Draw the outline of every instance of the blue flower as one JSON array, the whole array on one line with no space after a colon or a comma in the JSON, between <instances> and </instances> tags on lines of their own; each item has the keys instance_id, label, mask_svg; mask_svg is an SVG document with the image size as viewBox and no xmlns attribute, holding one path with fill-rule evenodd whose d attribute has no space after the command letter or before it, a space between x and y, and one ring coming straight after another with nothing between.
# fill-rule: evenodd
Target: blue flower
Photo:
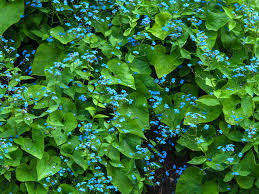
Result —
<instances>
[{"instance_id":1,"label":"blue flower","mask_svg":"<svg viewBox=\"0 0 259 194\"><path fill-rule=\"evenodd\" d=\"M62 187L58 187L57 191L60 192L61 192L62 189L60 188Z\"/></svg>"},{"instance_id":2,"label":"blue flower","mask_svg":"<svg viewBox=\"0 0 259 194\"><path fill-rule=\"evenodd\" d=\"M144 18L141 22L142 23L140 24L145 26L151 23L151 20L150 19L146 14Z\"/></svg>"},{"instance_id":3,"label":"blue flower","mask_svg":"<svg viewBox=\"0 0 259 194\"><path fill-rule=\"evenodd\" d=\"M207 124L205 124L204 129L207 130L209 129L209 125Z\"/></svg>"},{"instance_id":4,"label":"blue flower","mask_svg":"<svg viewBox=\"0 0 259 194\"><path fill-rule=\"evenodd\" d=\"M227 162L228 160L231 164L234 160L234 158L227 158Z\"/></svg>"},{"instance_id":5,"label":"blue flower","mask_svg":"<svg viewBox=\"0 0 259 194\"><path fill-rule=\"evenodd\" d=\"M239 174L239 172L232 172L232 175L236 176L234 175L238 176Z\"/></svg>"},{"instance_id":6,"label":"blue flower","mask_svg":"<svg viewBox=\"0 0 259 194\"><path fill-rule=\"evenodd\" d=\"M204 142L204 140L202 139L200 139L196 142L199 144Z\"/></svg>"}]
</instances>

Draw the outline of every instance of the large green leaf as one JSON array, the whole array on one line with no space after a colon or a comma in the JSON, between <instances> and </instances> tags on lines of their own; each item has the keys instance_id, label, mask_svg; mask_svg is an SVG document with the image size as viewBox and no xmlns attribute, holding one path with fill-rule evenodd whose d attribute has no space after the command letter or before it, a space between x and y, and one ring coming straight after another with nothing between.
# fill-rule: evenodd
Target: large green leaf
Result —
<instances>
[{"instance_id":1,"label":"large green leaf","mask_svg":"<svg viewBox=\"0 0 259 194\"><path fill-rule=\"evenodd\" d=\"M141 131L142 128L147 129L149 128L149 113L147 103L147 99L142 95L138 95L140 94L136 92L132 92L129 97L132 99L134 99L133 103L130 105L128 103L122 104L118 107L118 110L122 116L123 115L127 120L131 120L132 119L136 121L136 123L140 126L138 127ZM130 117L127 115L130 114Z\"/></svg>"},{"instance_id":2,"label":"large green leaf","mask_svg":"<svg viewBox=\"0 0 259 194\"><path fill-rule=\"evenodd\" d=\"M251 189L253 186L253 182L254 184L255 177L249 176L237 176L236 179L237 182L241 188L246 189Z\"/></svg>"},{"instance_id":3,"label":"large green leaf","mask_svg":"<svg viewBox=\"0 0 259 194\"><path fill-rule=\"evenodd\" d=\"M66 135L63 131L62 133L62 129L61 127L57 127L55 130L51 131L51 134L55 141L58 146L66 142L68 138L67 133Z\"/></svg>"},{"instance_id":4,"label":"large green leaf","mask_svg":"<svg viewBox=\"0 0 259 194\"><path fill-rule=\"evenodd\" d=\"M191 166L186 169L180 177L178 181L177 180L176 190L175 194L218 194L219 192L219 188L216 182L211 180L212 181L206 181L204 184L202 181L203 177L202 170L199 168Z\"/></svg>"},{"instance_id":5,"label":"large green leaf","mask_svg":"<svg viewBox=\"0 0 259 194\"><path fill-rule=\"evenodd\" d=\"M62 122L63 118L63 114L62 111L58 110L57 111L53 111L55 112L50 113L47 119L47 123L48 123L52 126L59 127L63 127L64 125Z\"/></svg>"},{"instance_id":6,"label":"large green leaf","mask_svg":"<svg viewBox=\"0 0 259 194\"><path fill-rule=\"evenodd\" d=\"M53 45L55 44L41 43L37 49L34 60L33 59L32 70L32 74L34 75L43 76L45 75L44 70L46 66L47 68L50 64L51 65L58 60L59 56L62 56L62 51L56 47Z\"/></svg>"},{"instance_id":7,"label":"large green leaf","mask_svg":"<svg viewBox=\"0 0 259 194\"><path fill-rule=\"evenodd\" d=\"M206 21L205 24L207 29L210 30L217 31L226 24L229 20L228 16L223 12L217 13L213 12L209 12L206 17Z\"/></svg>"},{"instance_id":8,"label":"large green leaf","mask_svg":"<svg viewBox=\"0 0 259 194\"><path fill-rule=\"evenodd\" d=\"M190 166L186 169L180 177L178 181L177 180L176 190L175 194L202 194L202 185L201 180L202 182L202 176L201 171L199 168Z\"/></svg>"},{"instance_id":9,"label":"large green leaf","mask_svg":"<svg viewBox=\"0 0 259 194\"><path fill-rule=\"evenodd\" d=\"M193 159L187 162L190 164L192 164L199 165L197 164L202 164L208 159L204 156L200 156L198 157L191 158Z\"/></svg>"},{"instance_id":10,"label":"large green leaf","mask_svg":"<svg viewBox=\"0 0 259 194\"><path fill-rule=\"evenodd\" d=\"M199 66L195 66L194 71L195 69L195 81L198 86L207 93L210 94L214 89L216 85L215 80L216 82L216 75L211 73L203 70L205 69Z\"/></svg>"},{"instance_id":11,"label":"large green leaf","mask_svg":"<svg viewBox=\"0 0 259 194\"><path fill-rule=\"evenodd\" d=\"M242 120L246 118L248 118L253 114L254 106L255 106L253 100L252 102L252 97L248 96L248 95L240 99L241 98L236 95L233 95L228 98L224 99L222 104L223 106L223 112L225 116L226 122L233 125L239 122L240 122L240 118Z\"/></svg>"},{"instance_id":12,"label":"large green leaf","mask_svg":"<svg viewBox=\"0 0 259 194\"><path fill-rule=\"evenodd\" d=\"M240 162L240 163L233 165L232 171L238 172L240 176L247 176L251 174L251 172L256 175L258 173L258 169L257 171L256 168L258 166L256 166L254 154L252 150L250 150L244 157ZM243 150L242 151L243 153Z\"/></svg>"},{"instance_id":13,"label":"large green leaf","mask_svg":"<svg viewBox=\"0 0 259 194\"><path fill-rule=\"evenodd\" d=\"M215 106L220 105L220 104L219 100L215 97L210 95L203 95L205 96L201 96L197 101L202 103L203 104L207 105L208 106Z\"/></svg>"},{"instance_id":14,"label":"large green leaf","mask_svg":"<svg viewBox=\"0 0 259 194\"><path fill-rule=\"evenodd\" d=\"M60 167L61 162L60 158L56 156L51 156L46 152L45 152L42 159L41 160L37 160L37 173L38 181L42 179L51 175L50 172L52 172L54 174L58 172L60 170L61 166Z\"/></svg>"},{"instance_id":15,"label":"large green leaf","mask_svg":"<svg viewBox=\"0 0 259 194\"><path fill-rule=\"evenodd\" d=\"M129 134L133 134L138 136L144 139L146 139L145 134L144 136L144 132L143 129L145 128L141 128L136 121L136 120L131 119L127 119L127 121L120 123L121 125L121 130L119 127L118 129L121 133L123 129L124 130L127 130L128 135Z\"/></svg>"},{"instance_id":16,"label":"large green leaf","mask_svg":"<svg viewBox=\"0 0 259 194\"><path fill-rule=\"evenodd\" d=\"M25 164L22 164L16 168L16 178L17 180L22 182L29 181L37 181L36 163L36 160L34 159L32 160L31 161L29 165Z\"/></svg>"},{"instance_id":17,"label":"large green leaf","mask_svg":"<svg viewBox=\"0 0 259 194\"><path fill-rule=\"evenodd\" d=\"M153 51L152 51L148 54L148 58L151 64L154 65L157 75L158 78L160 78L164 75L166 75L170 73L174 70L182 63L182 59L180 59L180 55L176 54L178 53L173 53L170 55L166 54L166 49L165 47L161 45L157 45L157 47L156 45Z\"/></svg>"},{"instance_id":18,"label":"large green leaf","mask_svg":"<svg viewBox=\"0 0 259 194\"><path fill-rule=\"evenodd\" d=\"M117 59L113 59L109 61L108 60L107 66L108 64L109 70L105 69L102 71L102 75L103 75L107 78L109 78L113 80L112 84L119 84L127 86L131 88L135 89L135 83L134 78L131 73L129 67L126 63L121 61Z\"/></svg>"},{"instance_id":19,"label":"large green leaf","mask_svg":"<svg viewBox=\"0 0 259 194\"><path fill-rule=\"evenodd\" d=\"M221 105L219 105L213 106L204 104L204 100L200 100L203 102L199 102L199 97L197 104L197 106L190 106L187 112L191 112L190 115L186 116L186 117L184 120L184 124L187 125L192 123L193 124L205 123L210 122L218 118L220 115L222 111L222 109ZM208 102L207 100L207 104L215 104L215 102ZM202 96L201 99L203 99Z\"/></svg>"},{"instance_id":20,"label":"large green leaf","mask_svg":"<svg viewBox=\"0 0 259 194\"><path fill-rule=\"evenodd\" d=\"M167 23L171 18L172 17L170 13L164 12L162 12L158 14L155 17L155 23L151 29L148 31L150 32L155 36L163 40L171 33L169 29L169 31L162 30L162 29Z\"/></svg>"},{"instance_id":21,"label":"large green leaf","mask_svg":"<svg viewBox=\"0 0 259 194\"><path fill-rule=\"evenodd\" d=\"M203 186L203 194L218 194L219 192L219 187L215 181L208 181L204 183Z\"/></svg>"},{"instance_id":22,"label":"large green leaf","mask_svg":"<svg viewBox=\"0 0 259 194\"><path fill-rule=\"evenodd\" d=\"M56 27L51 29L50 31L50 35L54 38L58 40L63 44L66 44L70 42L76 38L76 37L77 36L72 33L65 32L64 28L62 26L58 26Z\"/></svg>"},{"instance_id":23,"label":"large green leaf","mask_svg":"<svg viewBox=\"0 0 259 194\"><path fill-rule=\"evenodd\" d=\"M41 194L47 194L47 191L41 184L33 182L26 182L25 184L28 194L36 194L34 193Z\"/></svg>"},{"instance_id":24,"label":"large green leaf","mask_svg":"<svg viewBox=\"0 0 259 194\"><path fill-rule=\"evenodd\" d=\"M110 165L108 165L107 170L108 175L112 177L112 183L117 187L120 192L124 194L128 194L132 192L133 186L130 180L121 169L122 168L117 168L113 167Z\"/></svg>"},{"instance_id":25,"label":"large green leaf","mask_svg":"<svg viewBox=\"0 0 259 194\"><path fill-rule=\"evenodd\" d=\"M84 159L85 153L80 151L75 151L72 156L72 158L74 161L76 163L85 170L89 167L88 166L87 160Z\"/></svg>"},{"instance_id":26,"label":"large green leaf","mask_svg":"<svg viewBox=\"0 0 259 194\"><path fill-rule=\"evenodd\" d=\"M256 39L255 51L255 55L258 59L259 57L259 38Z\"/></svg>"},{"instance_id":27,"label":"large green leaf","mask_svg":"<svg viewBox=\"0 0 259 194\"><path fill-rule=\"evenodd\" d=\"M20 165L21 160L23 156L23 151L21 149L17 149L16 151L8 153L8 154L10 157L10 159L8 158L5 159L5 165L16 167Z\"/></svg>"},{"instance_id":28,"label":"large green leaf","mask_svg":"<svg viewBox=\"0 0 259 194\"><path fill-rule=\"evenodd\" d=\"M32 139L25 137L25 138L20 136L19 138L15 139L14 138L15 143L19 144L24 151L34 156L39 159L40 159L43 157L44 149L44 136L40 131L39 129L32 129Z\"/></svg>"},{"instance_id":29,"label":"large green leaf","mask_svg":"<svg viewBox=\"0 0 259 194\"><path fill-rule=\"evenodd\" d=\"M65 193L77 193L76 190L72 185L68 184L60 184L61 189L62 187L62 192Z\"/></svg>"},{"instance_id":30,"label":"large green leaf","mask_svg":"<svg viewBox=\"0 0 259 194\"><path fill-rule=\"evenodd\" d=\"M213 31L208 31L204 34L206 34L206 36L208 36L207 42L208 46L208 49L212 49L214 46L216 42L217 36L217 32Z\"/></svg>"},{"instance_id":31,"label":"large green leaf","mask_svg":"<svg viewBox=\"0 0 259 194\"><path fill-rule=\"evenodd\" d=\"M208 130L204 130L204 128L200 126L197 127L199 128L195 128L193 127L188 129L188 131L183 134L177 142L178 143L181 145L190 149L193 151L199 151L201 150L206 151L208 150L208 146L213 143L215 134L215 130L213 126L211 126ZM205 141L201 143L198 143L198 140L202 138Z\"/></svg>"},{"instance_id":32,"label":"large green leaf","mask_svg":"<svg viewBox=\"0 0 259 194\"><path fill-rule=\"evenodd\" d=\"M146 74L150 75L151 74L151 70L148 63L146 61L138 59L134 59L130 65L130 68L131 70L140 74Z\"/></svg>"},{"instance_id":33,"label":"large green leaf","mask_svg":"<svg viewBox=\"0 0 259 194\"><path fill-rule=\"evenodd\" d=\"M11 1L1 0L0 3L0 35L1 35L12 25L16 23L21 19L21 15L23 15L24 11L24 0L19 0Z\"/></svg>"},{"instance_id":34,"label":"large green leaf","mask_svg":"<svg viewBox=\"0 0 259 194\"><path fill-rule=\"evenodd\" d=\"M65 113L64 116L64 130L67 132L73 131L77 126L77 121L73 113Z\"/></svg>"},{"instance_id":35,"label":"large green leaf","mask_svg":"<svg viewBox=\"0 0 259 194\"><path fill-rule=\"evenodd\" d=\"M24 96L26 100L27 100L29 105L34 104L32 103L36 103L34 102L37 101L41 100L44 97L45 91L43 90L44 86L42 85L31 85L30 87L29 85L27 92L24 93ZM35 100L36 98L37 100Z\"/></svg>"},{"instance_id":36,"label":"large green leaf","mask_svg":"<svg viewBox=\"0 0 259 194\"><path fill-rule=\"evenodd\" d=\"M71 113L75 114L77 113L77 109L75 104L73 100L69 98L63 97L61 99L61 104L60 104L62 107L62 112L65 113Z\"/></svg>"},{"instance_id":37,"label":"large green leaf","mask_svg":"<svg viewBox=\"0 0 259 194\"><path fill-rule=\"evenodd\" d=\"M121 133L119 137L119 144L113 143L113 146L119 150L122 153L126 156L130 158L138 158L140 157L136 154L137 150L136 147L137 145L141 145L141 138L135 135L131 134L123 134Z\"/></svg>"}]
</instances>

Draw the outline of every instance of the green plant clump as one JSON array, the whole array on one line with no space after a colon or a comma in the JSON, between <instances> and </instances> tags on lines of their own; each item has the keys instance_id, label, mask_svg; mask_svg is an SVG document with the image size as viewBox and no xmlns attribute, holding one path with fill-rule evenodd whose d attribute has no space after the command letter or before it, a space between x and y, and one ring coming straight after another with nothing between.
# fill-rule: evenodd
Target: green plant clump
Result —
<instances>
[{"instance_id":1,"label":"green plant clump","mask_svg":"<svg viewBox=\"0 0 259 194\"><path fill-rule=\"evenodd\" d=\"M0 0L0 194L50 194L111 193L134 194L157 192L164 185L164 181L170 180L171 193L182 194L259 193L259 50L259 0L77 0Z\"/></svg>"}]
</instances>

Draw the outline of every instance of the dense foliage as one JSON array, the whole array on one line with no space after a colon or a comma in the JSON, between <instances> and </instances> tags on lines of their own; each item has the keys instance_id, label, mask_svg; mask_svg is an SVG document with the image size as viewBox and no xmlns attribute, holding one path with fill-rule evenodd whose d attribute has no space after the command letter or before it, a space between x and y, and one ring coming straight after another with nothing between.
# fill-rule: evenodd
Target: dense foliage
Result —
<instances>
[{"instance_id":1,"label":"dense foliage","mask_svg":"<svg viewBox=\"0 0 259 194\"><path fill-rule=\"evenodd\" d=\"M259 193L259 76L258 72L259 58L259 28L258 1L224 0L60 0L0 0L0 166L0 193L27 193L31 194L58 193L117 193L128 194L149 193L148 187L161 187L163 181L170 178L176 194L229 193ZM169 161L170 168L164 164L169 154L175 159ZM177 163L178 159L186 162Z\"/></svg>"}]
</instances>

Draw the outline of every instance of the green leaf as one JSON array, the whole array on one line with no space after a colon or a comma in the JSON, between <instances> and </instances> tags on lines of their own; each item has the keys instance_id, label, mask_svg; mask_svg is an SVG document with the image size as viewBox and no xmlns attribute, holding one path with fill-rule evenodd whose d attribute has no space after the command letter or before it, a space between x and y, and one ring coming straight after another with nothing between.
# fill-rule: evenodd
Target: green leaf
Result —
<instances>
[{"instance_id":1,"label":"green leaf","mask_svg":"<svg viewBox=\"0 0 259 194\"><path fill-rule=\"evenodd\" d=\"M111 160L116 161L120 161L120 152L118 150L111 146L110 146L106 149L109 150L105 153Z\"/></svg>"},{"instance_id":2,"label":"green leaf","mask_svg":"<svg viewBox=\"0 0 259 194\"><path fill-rule=\"evenodd\" d=\"M228 182L232 180L234 178L234 174L233 176L232 171L229 171L225 176L223 180L224 182Z\"/></svg>"},{"instance_id":3,"label":"green leaf","mask_svg":"<svg viewBox=\"0 0 259 194\"><path fill-rule=\"evenodd\" d=\"M181 90L183 92L187 94L192 94L194 96L198 96L199 94L199 87L195 84L186 83L182 85Z\"/></svg>"},{"instance_id":4,"label":"green leaf","mask_svg":"<svg viewBox=\"0 0 259 194\"><path fill-rule=\"evenodd\" d=\"M180 177L178 181L177 180L176 190L175 194L202 194L202 185L201 180L202 182L202 176L201 171L199 168L190 166L186 169Z\"/></svg>"},{"instance_id":5,"label":"green leaf","mask_svg":"<svg viewBox=\"0 0 259 194\"><path fill-rule=\"evenodd\" d=\"M45 98L40 100L39 100L36 105L33 106L33 109L41 109L49 107L49 104L50 98ZM54 111L59 107L57 106L55 110L52 109L52 111Z\"/></svg>"},{"instance_id":6,"label":"green leaf","mask_svg":"<svg viewBox=\"0 0 259 194\"><path fill-rule=\"evenodd\" d=\"M75 188L72 186L68 184L60 184L60 186L62 189L62 193L65 193L63 194L68 193L77 193Z\"/></svg>"},{"instance_id":7,"label":"green leaf","mask_svg":"<svg viewBox=\"0 0 259 194\"><path fill-rule=\"evenodd\" d=\"M215 106L220 105L220 104L219 100L215 97L210 95L203 95L205 96L201 96L197 101L202 103L203 104L207 105L208 106Z\"/></svg>"},{"instance_id":8,"label":"green leaf","mask_svg":"<svg viewBox=\"0 0 259 194\"><path fill-rule=\"evenodd\" d=\"M0 3L0 36L12 25L16 23L21 19L21 15L23 15L24 11L24 0L17 0L12 2L4 0L1 0Z\"/></svg>"},{"instance_id":9,"label":"green leaf","mask_svg":"<svg viewBox=\"0 0 259 194\"><path fill-rule=\"evenodd\" d=\"M255 96L257 97L253 97L253 99L252 99L255 103L259 103L259 96Z\"/></svg>"},{"instance_id":10,"label":"green leaf","mask_svg":"<svg viewBox=\"0 0 259 194\"><path fill-rule=\"evenodd\" d=\"M110 165L108 165L107 170L108 176L110 176L112 177L112 181L113 185L115 185L121 193L126 194L128 194L132 192L133 186L130 180L121 169L122 168L117 168L113 167Z\"/></svg>"},{"instance_id":11,"label":"green leaf","mask_svg":"<svg viewBox=\"0 0 259 194\"><path fill-rule=\"evenodd\" d=\"M149 113L147 104L147 99L145 96L141 95L140 96L140 91L138 92L132 92L129 97L130 99L134 99L133 103L130 105L127 103L121 104L118 108L119 113L124 116L129 122L130 123L128 127L130 128L132 127L139 131L140 130L141 135L142 133L142 129L149 129ZM139 81L136 81L137 88L139 85L140 87ZM130 113L130 117L129 117L126 115ZM121 124L124 125L124 123ZM137 90L139 89L138 87ZM137 124L138 126L135 125ZM129 128L124 128L127 129Z\"/></svg>"},{"instance_id":12,"label":"green leaf","mask_svg":"<svg viewBox=\"0 0 259 194\"><path fill-rule=\"evenodd\" d=\"M189 35L189 33L187 32L183 32L180 37L177 38L177 42L180 48L182 48L186 43L188 39Z\"/></svg>"},{"instance_id":13,"label":"green leaf","mask_svg":"<svg viewBox=\"0 0 259 194\"><path fill-rule=\"evenodd\" d=\"M255 185L258 189L259 187L259 179L258 177L255 183Z\"/></svg>"},{"instance_id":14,"label":"green leaf","mask_svg":"<svg viewBox=\"0 0 259 194\"><path fill-rule=\"evenodd\" d=\"M99 119L104 118L109 118L109 116L107 115L101 114L97 114L93 117L96 118L101 118Z\"/></svg>"},{"instance_id":15,"label":"green leaf","mask_svg":"<svg viewBox=\"0 0 259 194\"><path fill-rule=\"evenodd\" d=\"M14 142L20 145L23 150L28 153L34 156L39 159L40 159L43 157L44 151L44 135L39 131L41 130L36 129L32 129L32 140L29 138L24 138L20 136L18 139L14 139Z\"/></svg>"},{"instance_id":16,"label":"green leaf","mask_svg":"<svg viewBox=\"0 0 259 194\"><path fill-rule=\"evenodd\" d=\"M228 26L230 32L231 31L236 27L236 21L232 20L229 22L229 28Z\"/></svg>"},{"instance_id":17,"label":"green leaf","mask_svg":"<svg viewBox=\"0 0 259 194\"><path fill-rule=\"evenodd\" d=\"M256 39L256 44L254 48L255 48L255 55L258 59L259 57L259 38Z\"/></svg>"},{"instance_id":18,"label":"green leaf","mask_svg":"<svg viewBox=\"0 0 259 194\"><path fill-rule=\"evenodd\" d=\"M52 172L54 174L58 172L60 170L61 166L60 167L61 162L60 158L56 156L51 156L46 152L45 152L42 159L41 160L37 160L37 164L36 169L37 167L37 173L38 181L46 177L51 176L50 172Z\"/></svg>"},{"instance_id":19,"label":"green leaf","mask_svg":"<svg viewBox=\"0 0 259 194\"><path fill-rule=\"evenodd\" d=\"M191 112L191 115L186 116L185 120L184 118L184 123L185 125L194 124L205 123L210 122L218 118L220 115L222 111L222 109L220 105L212 106L208 106L204 104L198 102L197 105L198 106L190 106L187 112ZM193 115L194 113L195 115L195 116Z\"/></svg>"},{"instance_id":20,"label":"green leaf","mask_svg":"<svg viewBox=\"0 0 259 194\"><path fill-rule=\"evenodd\" d=\"M4 177L10 182L11 182L11 173L12 172L8 171L4 173Z\"/></svg>"},{"instance_id":21,"label":"green leaf","mask_svg":"<svg viewBox=\"0 0 259 194\"><path fill-rule=\"evenodd\" d=\"M151 29L148 31L150 32L155 36L163 40L171 33L169 29L169 31L165 31L161 29L165 26L166 26L167 22L172 18L171 14L166 12L162 12L158 14L155 17L155 23Z\"/></svg>"},{"instance_id":22,"label":"green leaf","mask_svg":"<svg viewBox=\"0 0 259 194\"><path fill-rule=\"evenodd\" d=\"M180 59L180 55L179 55L176 53L172 53L171 55L167 55L166 53L166 49L165 47L161 45L159 45L155 46L155 49L148 54L148 58L151 64L154 65L158 78L160 78L164 75L166 75L170 73L174 70L182 63L182 59Z\"/></svg>"},{"instance_id":23,"label":"green leaf","mask_svg":"<svg viewBox=\"0 0 259 194\"><path fill-rule=\"evenodd\" d=\"M29 105L35 103L33 102L41 100L44 96L45 93L43 89L45 87L42 85L31 85L30 87L29 85L27 92L24 93L24 96L27 101L29 101L28 103ZM36 99L38 100L35 100Z\"/></svg>"},{"instance_id":24,"label":"green leaf","mask_svg":"<svg viewBox=\"0 0 259 194\"><path fill-rule=\"evenodd\" d=\"M22 182L31 181L37 181L36 163L36 162L35 158L33 161L32 159L29 165L25 164L22 164L16 168L16 178L17 180Z\"/></svg>"},{"instance_id":25,"label":"green leaf","mask_svg":"<svg viewBox=\"0 0 259 194\"><path fill-rule=\"evenodd\" d=\"M233 48L237 49L234 47L237 47L238 49L239 44L237 39L234 33L230 32L224 28L222 28L221 31L221 40L224 47L225 48L233 49Z\"/></svg>"},{"instance_id":26,"label":"green leaf","mask_svg":"<svg viewBox=\"0 0 259 194\"><path fill-rule=\"evenodd\" d=\"M130 158L139 158L136 153L137 152L136 147L137 145L141 145L141 138L135 135L129 134L123 134L121 133L119 137L119 143L117 146L114 142L113 145L113 146L126 156Z\"/></svg>"},{"instance_id":27,"label":"green leaf","mask_svg":"<svg viewBox=\"0 0 259 194\"><path fill-rule=\"evenodd\" d=\"M240 173L241 176L243 174L240 172L248 172L247 175L251 172L255 173L258 177L259 174L258 173L257 167L255 162L255 158L254 154L252 150L250 150L244 157L240 162L239 165L234 166L234 170Z\"/></svg>"},{"instance_id":28,"label":"green leaf","mask_svg":"<svg viewBox=\"0 0 259 194\"><path fill-rule=\"evenodd\" d=\"M185 49L181 48L180 51L182 57L187 59L191 59L191 53Z\"/></svg>"},{"instance_id":29,"label":"green leaf","mask_svg":"<svg viewBox=\"0 0 259 194\"><path fill-rule=\"evenodd\" d=\"M214 80L216 75L217 74L212 74L206 71L205 72L203 68L199 66L195 66L195 81L198 86L208 94L209 94L214 91L214 86L215 88L214 84L213 86L206 84L209 83L205 80ZM213 81L212 83L214 83Z\"/></svg>"},{"instance_id":30,"label":"green leaf","mask_svg":"<svg viewBox=\"0 0 259 194\"><path fill-rule=\"evenodd\" d=\"M86 107L85 110L92 111L96 111L96 108L94 107Z\"/></svg>"},{"instance_id":31,"label":"green leaf","mask_svg":"<svg viewBox=\"0 0 259 194\"><path fill-rule=\"evenodd\" d=\"M63 144L60 149L60 152L63 156L68 157L72 157L72 155L74 148L71 144L65 143L67 144Z\"/></svg>"},{"instance_id":32,"label":"green leaf","mask_svg":"<svg viewBox=\"0 0 259 194\"><path fill-rule=\"evenodd\" d=\"M208 31L204 33L207 35L205 36L208 36L207 42L208 46L208 49L212 49L214 46L215 45L218 33L215 31Z\"/></svg>"},{"instance_id":33,"label":"green leaf","mask_svg":"<svg viewBox=\"0 0 259 194\"><path fill-rule=\"evenodd\" d=\"M106 69L102 71L102 75L105 75L107 79L108 78L111 78L113 82L112 84L119 84L127 86L131 88L135 89L135 83L134 78L130 72L129 66L124 62L121 61L117 59L113 59L109 61L108 61L107 65L108 65L110 71L106 71L108 70Z\"/></svg>"},{"instance_id":34,"label":"green leaf","mask_svg":"<svg viewBox=\"0 0 259 194\"><path fill-rule=\"evenodd\" d=\"M132 63L130 65L130 69L133 71L138 73L139 74L146 74L150 75L152 71L151 70L148 63L146 61L138 59L134 59Z\"/></svg>"},{"instance_id":35,"label":"green leaf","mask_svg":"<svg viewBox=\"0 0 259 194\"><path fill-rule=\"evenodd\" d=\"M197 165L202 164L208 159L204 156L198 156L200 157L195 157L191 159L193 160L188 161L189 164L193 164Z\"/></svg>"},{"instance_id":36,"label":"green leaf","mask_svg":"<svg viewBox=\"0 0 259 194\"><path fill-rule=\"evenodd\" d=\"M180 145L184 146L193 151L202 151L200 150L206 151L208 150L208 146L213 143L215 135L215 129L212 125L208 130L204 130L204 129L201 125L197 127L199 128L190 127L183 135L181 135L180 139L178 139L177 143L182 144ZM201 143L196 142L200 139L203 139L204 141L205 142Z\"/></svg>"},{"instance_id":37,"label":"green leaf","mask_svg":"<svg viewBox=\"0 0 259 194\"><path fill-rule=\"evenodd\" d=\"M218 30L226 24L229 20L228 16L224 13L221 13L209 12L206 17L206 20L205 25L208 30L218 31Z\"/></svg>"},{"instance_id":38,"label":"green leaf","mask_svg":"<svg viewBox=\"0 0 259 194\"><path fill-rule=\"evenodd\" d=\"M69 98L63 97L61 99L61 104L60 104L62 107L62 112L65 113L71 113L75 114L77 113L77 109L73 100Z\"/></svg>"},{"instance_id":39,"label":"green leaf","mask_svg":"<svg viewBox=\"0 0 259 194\"><path fill-rule=\"evenodd\" d=\"M237 182L240 187L244 189L251 189L253 186L253 182L254 184L255 177L249 176L237 176L236 179Z\"/></svg>"},{"instance_id":40,"label":"green leaf","mask_svg":"<svg viewBox=\"0 0 259 194\"><path fill-rule=\"evenodd\" d=\"M60 127L56 128L55 130L51 131L51 134L55 141L58 146L66 142L68 137L67 134L64 134L61 129Z\"/></svg>"},{"instance_id":41,"label":"green leaf","mask_svg":"<svg viewBox=\"0 0 259 194\"><path fill-rule=\"evenodd\" d=\"M218 184L214 181L206 181L204 184L202 190L203 188L203 194L218 194L219 192L219 188Z\"/></svg>"},{"instance_id":42,"label":"green leaf","mask_svg":"<svg viewBox=\"0 0 259 194\"><path fill-rule=\"evenodd\" d=\"M233 95L228 98L224 99L223 99L222 103L223 107L223 114L224 112L226 122L227 122L232 125L234 125L239 122L240 122L239 118L243 117L242 118L242 120L246 118L248 118L253 115L254 106L255 106L251 96L246 95L245 97L241 98L236 95ZM238 117L238 120L237 120L232 116L234 115L237 119ZM240 105L240 107L237 106Z\"/></svg>"},{"instance_id":43,"label":"green leaf","mask_svg":"<svg viewBox=\"0 0 259 194\"><path fill-rule=\"evenodd\" d=\"M58 110L57 111L50 113L47 119L47 123L48 123L53 126L58 127L63 127L64 125L62 122L63 118L63 114L62 111Z\"/></svg>"},{"instance_id":44,"label":"green leaf","mask_svg":"<svg viewBox=\"0 0 259 194\"><path fill-rule=\"evenodd\" d=\"M121 126L123 130L127 130L127 134L133 134L138 136L144 139L146 139L146 138L142 129L144 128L139 127L138 122L137 124L136 120L130 119L126 122L121 123ZM120 129L119 130L120 132L124 132Z\"/></svg>"},{"instance_id":45,"label":"green leaf","mask_svg":"<svg viewBox=\"0 0 259 194\"><path fill-rule=\"evenodd\" d=\"M72 33L65 32L63 27L62 26L58 26L56 27L51 29L50 31L50 35L54 38L58 40L63 44L66 44L70 42L76 38L76 37L77 36Z\"/></svg>"},{"instance_id":46,"label":"green leaf","mask_svg":"<svg viewBox=\"0 0 259 194\"><path fill-rule=\"evenodd\" d=\"M15 151L10 153L9 154L11 158L11 159L6 158L5 161L5 165L16 167L20 165L21 160L23 156L23 151L20 149L19 149Z\"/></svg>"},{"instance_id":47,"label":"green leaf","mask_svg":"<svg viewBox=\"0 0 259 194\"><path fill-rule=\"evenodd\" d=\"M43 76L45 75L44 70L46 66L47 68L50 64L51 65L58 60L59 56L61 56L62 51L54 46L54 44L43 43L38 46L33 62L32 67L32 74L34 75Z\"/></svg>"},{"instance_id":48,"label":"green leaf","mask_svg":"<svg viewBox=\"0 0 259 194\"><path fill-rule=\"evenodd\" d=\"M75 162L76 163L85 170L89 167L88 166L87 160L84 159L84 153L80 151L79 153L79 151L75 151L72 156L72 158Z\"/></svg>"},{"instance_id":49,"label":"green leaf","mask_svg":"<svg viewBox=\"0 0 259 194\"><path fill-rule=\"evenodd\" d=\"M234 18L234 14L232 13L233 9L223 6L222 7L229 18L233 19Z\"/></svg>"},{"instance_id":50,"label":"green leaf","mask_svg":"<svg viewBox=\"0 0 259 194\"><path fill-rule=\"evenodd\" d=\"M47 191L41 184L33 182L26 182L25 184L28 194L47 194Z\"/></svg>"},{"instance_id":51,"label":"green leaf","mask_svg":"<svg viewBox=\"0 0 259 194\"><path fill-rule=\"evenodd\" d=\"M77 121L73 113L65 113L64 116L64 130L67 132L73 131L77 126Z\"/></svg>"}]
</instances>

